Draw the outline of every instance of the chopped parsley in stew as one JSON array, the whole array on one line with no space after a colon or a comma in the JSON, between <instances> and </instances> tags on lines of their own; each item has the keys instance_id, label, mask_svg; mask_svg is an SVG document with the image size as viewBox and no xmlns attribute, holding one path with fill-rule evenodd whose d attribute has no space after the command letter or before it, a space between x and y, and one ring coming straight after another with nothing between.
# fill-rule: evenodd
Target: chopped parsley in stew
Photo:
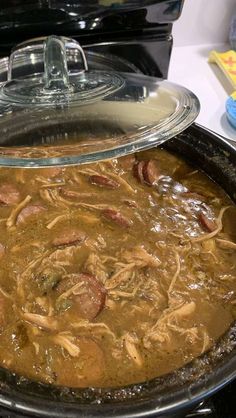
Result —
<instances>
[{"instance_id":1,"label":"chopped parsley in stew","mask_svg":"<svg viewBox=\"0 0 236 418\"><path fill-rule=\"evenodd\" d=\"M191 167L180 158L163 150L158 149L112 160L69 168L21 169L0 168L0 365L31 379L53 384L74 387L95 386L99 387L119 386L142 381L173 371L210 349L218 338L223 335L233 322L236 314L236 265L235 261L236 241L236 208L224 192L203 173Z\"/></svg>"}]
</instances>

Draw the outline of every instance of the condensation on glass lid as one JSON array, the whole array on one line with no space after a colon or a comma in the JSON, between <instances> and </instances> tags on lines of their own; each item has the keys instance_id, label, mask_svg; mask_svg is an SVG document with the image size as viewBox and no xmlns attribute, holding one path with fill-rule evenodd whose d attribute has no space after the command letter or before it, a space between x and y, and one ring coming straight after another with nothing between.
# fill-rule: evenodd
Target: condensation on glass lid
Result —
<instances>
[{"instance_id":1,"label":"condensation on glass lid","mask_svg":"<svg viewBox=\"0 0 236 418\"><path fill-rule=\"evenodd\" d=\"M199 112L199 101L191 91L169 82L140 74L127 73L104 70L89 70L84 52L79 43L71 39L52 35L48 37L38 39L39 44L33 39L17 46L9 57L8 81L0 87L0 165L11 166L46 166L80 164L116 157L158 145L179 133L192 124ZM30 75L26 77L13 78L13 73L15 58L19 52L25 56L36 49L43 52L44 72ZM68 66L67 57L67 50L75 50L80 53L83 63L83 69L79 68L77 72L71 72Z\"/></svg>"},{"instance_id":2,"label":"condensation on glass lid","mask_svg":"<svg viewBox=\"0 0 236 418\"><path fill-rule=\"evenodd\" d=\"M0 165L17 166L45 166L78 164L116 157L140 150L152 147L162 143L180 132L192 123L198 112L199 107L197 99L186 90L180 100L180 92L174 93L172 84L170 89L169 83L164 81L157 83L155 79L155 86L156 90L150 91L148 95L137 101L127 100L122 100L122 96L109 97L101 101L90 102L83 106L75 106L52 109L27 109L21 114L17 115L11 124L11 115L5 116L4 121L5 129L2 130L0 153Z\"/></svg>"}]
</instances>

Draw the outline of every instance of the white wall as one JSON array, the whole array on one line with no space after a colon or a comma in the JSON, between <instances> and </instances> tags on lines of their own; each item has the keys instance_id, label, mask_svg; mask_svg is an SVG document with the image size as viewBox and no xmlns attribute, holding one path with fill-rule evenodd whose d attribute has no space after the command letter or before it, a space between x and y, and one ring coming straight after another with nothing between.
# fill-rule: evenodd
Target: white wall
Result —
<instances>
[{"instance_id":1,"label":"white wall","mask_svg":"<svg viewBox=\"0 0 236 418\"><path fill-rule=\"evenodd\" d=\"M226 43L228 39L229 27L232 15L236 13L236 0L185 0L182 14L178 21L174 23L173 31L174 43L175 46L180 46L202 44Z\"/></svg>"}]
</instances>

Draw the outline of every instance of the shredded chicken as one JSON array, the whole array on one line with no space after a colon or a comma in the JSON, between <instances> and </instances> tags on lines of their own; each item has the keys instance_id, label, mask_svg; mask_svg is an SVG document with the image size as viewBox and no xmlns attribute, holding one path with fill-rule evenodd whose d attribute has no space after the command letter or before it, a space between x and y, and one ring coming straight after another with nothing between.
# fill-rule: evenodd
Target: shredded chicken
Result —
<instances>
[{"instance_id":1,"label":"shredded chicken","mask_svg":"<svg viewBox=\"0 0 236 418\"><path fill-rule=\"evenodd\" d=\"M204 326L203 333L203 346L201 351L201 355L202 354L210 347L211 341L209 336Z\"/></svg>"},{"instance_id":2,"label":"shredded chicken","mask_svg":"<svg viewBox=\"0 0 236 418\"><path fill-rule=\"evenodd\" d=\"M56 217L50 222L46 225L47 229L49 229L49 230L53 228L58 222L65 220L69 217L68 216L67 214L62 214L64 215L59 215Z\"/></svg>"},{"instance_id":3,"label":"shredded chicken","mask_svg":"<svg viewBox=\"0 0 236 418\"><path fill-rule=\"evenodd\" d=\"M216 241L220 248L225 249L229 249L236 250L236 244L235 242L223 239L221 239L217 238Z\"/></svg>"},{"instance_id":4,"label":"shredded chicken","mask_svg":"<svg viewBox=\"0 0 236 418\"><path fill-rule=\"evenodd\" d=\"M35 180L42 183L47 184L48 182L48 180L44 177L37 175L36 177L35 175Z\"/></svg>"},{"instance_id":5,"label":"shredded chicken","mask_svg":"<svg viewBox=\"0 0 236 418\"><path fill-rule=\"evenodd\" d=\"M91 176L89 175L100 175L100 173L90 168L86 168L82 169L78 169L77 172L80 174L87 175Z\"/></svg>"},{"instance_id":6,"label":"shredded chicken","mask_svg":"<svg viewBox=\"0 0 236 418\"><path fill-rule=\"evenodd\" d=\"M236 266L233 252L236 248L233 238L231 211L224 215L229 206L200 196L196 191L201 180L200 176L189 181L189 190L171 177L173 161L166 165L165 152L153 162L151 154L133 156L126 169L119 160L63 169L63 175L41 177L27 173L12 184L20 199L9 205L0 201L2 237L0 243L4 250L0 290L0 329L3 339L3 357L5 362L5 340L10 339L10 351L24 349L24 344L30 347L34 362L48 350L47 361L36 372L39 379L67 386L61 379L70 380L74 386L97 386L113 382L118 369L119 380L125 377L125 384L132 380L152 377L151 364L155 365L158 375L169 371L208 350L214 342L209 327L214 317L221 314L221 306L224 301L224 320L216 324L220 335L225 331L234 311L236 296L234 287ZM36 230L32 230L33 218L18 226L20 210L32 205L43 205L46 211L41 219L40 215L34 218L39 220ZM13 362L12 368L20 373L27 369L18 356ZM129 363L130 376L118 367L124 363ZM106 366L113 361L114 365L108 375L103 373ZM175 362L169 365L167 353L173 353ZM198 221L200 212L206 217L205 224ZM100 368L99 379L93 378L96 367ZM29 186L29 195L24 199L27 182ZM133 229L126 230L121 227L129 225L130 220ZM10 235L9 240L5 234L6 224ZM212 309L208 310L208 301L204 304L205 298L211 303ZM11 227L16 231L16 240L11 233ZM10 270L13 283L7 282ZM209 316L209 321L204 321L205 310ZM184 164L182 181L187 171ZM182 165L177 175L182 178ZM87 238L79 240L79 232ZM207 221L212 222L212 227L207 226ZM205 184L207 193L208 184L206 179ZM222 195L222 202L228 201ZM21 187L21 179L26 184ZM5 266L8 257L10 264ZM164 168L165 176L160 174ZM34 237L39 233L39 239Z\"/></svg>"},{"instance_id":7,"label":"shredded chicken","mask_svg":"<svg viewBox=\"0 0 236 418\"><path fill-rule=\"evenodd\" d=\"M93 323L89 322L86 320L80 320L80 321L76 323L72 323L71 326L76 329L84 328L85 329L93 329L93 333L98 334L106 334L110 335L115 341L117 339L116 336L106 324L101 322Z\"/></svg>"},{"instance_id":8,"label":"shredded chicken","mask_svg":"<svg viewBox=\"0 0 236 418\"><path fill-rule=\"evenodd\" d=\"M79 176L73 171L72 174L73 180L79 185L83 184L82 183L82 182Z\"/></svg>"},{"instance_id":9,"label":"shredded chicken","mask_svg":"<svg viewBox=\"0 0 236 418\"><path fill-rule=\"evenodd\" d=\"M36 297L35 300L38 305L46 312L48 316L52 316L54 310L52 306L48 297L43 296L41 297Z\"/></svg>"},{"instance_id":10,"label":"shredded chicken","mask_svg":"<svg viewBox=\"0 0 236 418\"><path fill-rule=\"evenodd\" d=\"M54 343L60 346L66 350L72 357L78 357L80 353L80 349L79 348L73 341L74 341L74 337L70 334L58 334L51 337L51 338Z\"/></svg>"},{"instance_id":11,"label":"shredded chicken","mask_svg":"<svg viewBox=\"0 0 236 418\"><path fill-rule=\"evenodd\" d=\"M60 300L69 298L72 295L76 295L80 294L80 288L82 288L84 287L84 283L83 281L74 285L66 291L59 296L57 300L59 302Z\"/></svg>"},{"instance_id":12,"label":"shredded chicken","mask_svg":"<svg viewBox=\"0 0 236 418\"><path fill-rule=\"evenodd\" d=\"M146 334L143 340L145 347L150 348L150 340L154 341L158 341L161 343L170 342L170 334L171 326L177 325L178 321L192 315L196 309L196 305L194 301L186 303L173 309L174 308L169 308L165 310L161 316ZM183 332L183 328L179 328L180 332Z\"/></svg>"},{"instance_id":13,"label":"shredded chicken","mask_svg":"<svg viewBox=\"0 0 236 418\"><path fill-rule=\"evenodd\" d=\"M46 189L45 190L43 189L42 191L42 189L38 192L40 193L40 197L45 201L51 205L53 205L54 207L55 203L54 200L51 194L51 191Z\"/></svg>"},{"instance_id":14,"label":"shredded chicken","mask_svg":"<svg viewBox=\"0 0 236 418\"><path fill-rule=\"evenodd\" d=\"M197 340L198 342L200 338L199 335L199 331L198 327L190 327L192 328L184 329L183 328L182 334L185 335L186 341L192 344L196 343ZM178 332L179 332L178 328L177 331Z\"/></svg>"},{"instance_id":15,"label":"shredded chicken","mask_svg":"<svg viewBox=\"0 0 236 418\"><path fill-rule=\"evenodd\" d=\"M90 204L81 202L77 202L76 205L85 208L98 210L111 209L111 206L108 204ZM117 210L117 209L113 207L112 209Z\"/></svg>"},{"instance_id":16,"label":"shredded chicken","mask_svg":"<svg viewBox=\"0 0 236 418\"><path fill-rule=\"evenodd\" d=\"M7 229L8 228L12 228L16 223L16 222L18 215L23 208L31 201L32 197L29 195L27 195L25 199L18 204L12 211L6 222Z\"/></svg>"},{"instance_id":17,"label":"shredded chicken","mask_svg":"<svg viewBox=\"0 0 236 418\"><path fill-rule=\"evenodd\" d=\"M109 172L107 172L107 168L104 164L100 163L99 164L99 168L101 169L103 176L104 174L107 175L107 176L112 178L115 180L120 184L123 185L127 192L136 193L136 192L130 184L122 177L115 173L114 174L114 170L109 170ZM107 161L106 164L107 166ZM112 167L113 169L113 166Z\"/></svg>"},{"instance_id":18,"label":"shredded chicken","mask_svg":"<svg viewBox=\"0 0 236 418\"><path fill-rule=\"evenodd\" d=\"M136 193L136 192L126 180L120 176L110 172L109 175L109 176L113 178L118 182L124 186L127 191L132 193Z\"/></svg>"},{"instance_id":19,"label":"shredded chicken","mask_svg":"<svg viewBox=\"0 0 236 418\"><path fill-rule=\"evenodd\" d=\"M208 240L212 238L216 235L221 231L223 227L223 223L222 222L223 216L226 210L230 208L232 206L228 206L221 209L218 217L216 220L216 222L217 228L213 231L209 233L198 236L199 237L191 238L192 243L193 242L200 242L206 240Z\"/></svg>"},{"instance_id":20,"label":"shredded chicken","mask_svg":"<svg viewBox=\"0 0 236 418\"><path fill-rule=\"evenodd\" d=\"M106 301L105 306L110 309L114 311L116 308L116 303L111 299L106 298Z\"/></svg>"},{"instance_id":21,"label":"shredded chicken","mask_svg":"<svg viewBox=\"0 0 236 418\"><path fill-rule=\"evenodd\" d=\"M194 175L198 173L200 171L198 170L195 170L191 171L192 172L186 174L185 177L189 177Z\"/></svg>"},{"instance_id":22,"label":"shredded chicken","mask_svg":"<svg viewBox=\"0 0 236 418\"><path fill-rule=\"evenodd\" d=\"M118 260L118 258L116 257L110 256L104 255L106 256L101 256L101 259L103 263L109 262L112 261L117 262Z\"/></svg>"},{"instance_id":23,"label":"shredded chicken","mask_svg":"<svg viewBox=\"0 0 236 418\"><path fill-rule=\"evenodd\" d=\"M129 263L134 263L136 267L143 267L147 266L154 267L158 267L162 263L161 262L157 257L150 254L141 246L139 246L132 248L133 249L123 251L121 255L123 259L127 261Z\"/></svg>"},{"instance_id":24,"label":"shredded chicken","mask_svg":"<svg viewBox=\"0 0 236 418\"><path fill-rule=\"evenodd\" d=\"M25 173L24 169L20 169L18 168L15 175L17 180L17 182L22 183L20 184L24 184L25 182L25 181L24 177Z\"/></svg>"},{"instance_id":25,"label":"shredded chicken","mask_svg":"<svg viewBox=\"0 0 236 418\"><path fill-rule=\"evenodd\" d=\"M56 268L62 268L66 266L70 266L70 265L74 259L74 257L77 251L79 251L78 247L73 245L64 248L60 248L50 252L47 258L45 256L42 262L42 267L49 265L54 266L54 270Z\"/></svg>"},{"instance_id":26,"label":"shredded chicken","mask_svg":"<svg viewBox=\"0 0 236 418\"><path fill-rule=\"evenodd\" d=\"M46 259L46 258L50 253L50 251L46 250L43 254L39 256L35 259L34 259L28 264L26 268L21 274L21 278L23 278L28 275L29 272L38 264L42 262L42 260Z\"/></svg>"},{"instance_id":27,"label":"shredded chicken","mask_svg":"<svg viewBox=\"0 0 236 418\"><path fill-rule=\"evenodd\" d=\"M108 274L105 267L102 262L99 256L95 252L91 252L88 257L84 265L84 270L89 273L93 275L99 279L102 283L105 283L107 278Z\"/></svg>"},{"instance_id":28,"label":"shredded chicken","mask_svg":"<svg viewBox=\"0 0 236 418\"><path fill-rule=\"evenodd\" d=\"M179 254L176 252L175 251L176 267L176 271L172 279L169 287L167 293L168 291L168 296L171 293L175 285L177 279L179 275L181 267Z\"/></svg>"},{"instance_id":29,"label":"shredded chicken","mask_svg":"<svg viewBox=\"0 0 236 418\"><path fill-rule=\"evenodd\" d=\"M121 290L109 290L109 295L117 297L130 298L132 298L131 299L135 297L138 291L141 286L142 283L140 281L135 287L132 292L128 292Z\"/></svg>"},{"instance_id":30,"label":"shredded chicken","mask_svg":"<svg viewBox=\"0 0 236 418\"><path fill-rule=\"evenodd\" d=\"M215 241L217 241L217 238L216 240L212 239L209 239L202 242L202 248L208 252L211 253L216 249Z\"/></svg>"},{"instance_id":31,"label":"shredded chicken","mask_svg":"<svg viewBox=\"0 0 236 418\"><path fill-rule=\"evenodd\" d=\"M39 343L38 343L34 341L32 342L34 343L32 343L35 349L36 356L37 354L38 356L40 349L40 347Z\"/></svg>"},{"instance_id":32,"label":"shredded chicken","mask_svg":"<svg viewBox=\"0 0 236 418\"><path fill-rule=\"evenodd\" d=\"M58 328L58 321L57 319L52 317L53 316L45 316L37 314L26 312L22 314L22 318L27 322L28 322L33 325L35 325L40 328L46 331L56 331Z\"/></svg>"},{"instance_id":33,"label":"shredded chicken","mask_svg":"<svg viewBox=\"0 0 236 418\"><path fill-rule=\"evenodd\" d=\"M10 251L13 253L16 253L23 250L23 249L27 249L29 247L34 247L38 249L42 247L42 243L39 242L41 241L32 241L24 245L16 245L12 247Z\"/></svg>"},{"instance_id":34,"label":"shredded chicken","mask_svg":"<svg viewBox=\"0 0 236 418\"><path fill-rule=\"evenodd\" d=\"M46 183L41 186L41 188L49 188L60 187L66 184L64 183L66 182L62 182L58 183L58 182L56 183Z\"/></svg>"},{"instance_id":35,"label":"shredded chicken","mask_svg":"<svg viewBox=\"0 0 236 418\"><path fill-rule=\"evenodd\" d=\"M51 190L51 194L53 195L53 199L57 202L58 205L63 207L68 208L68 206L73 206L77 205L77 203L72 201L68 199L63 198L59 193L57 189L55 190Z\"/></svg>"},{"instance_id":36,"label":"shredded chicken","mask_svg":"<svg viewBox=\"0 0 236 418\"><path fill-rule=\"evenodd\" d=\"M9 293L2 289L1 285L0 287L0 293L2 293L2 295L8 299L13 300L14 300L12 295L9 294Z\"/></svg>"},{"instance_id":37,"label":"shredded chicken","mask_svg":"<svg viewBox=\"0 0 236 418\"><path fill-rule=\"evenodd\" d=\"M143 361L141 355L138 350L136 346L138 342L137 337L134 336L129 333L127 333L123 336L124 344L125 348L128 354L136 365L139 367L141 367L143 363Z\"/></svg>"},{"instance_id":38,"label":"shredded chicken","mask_svg":"<svg viewBox=\"0 0 236 418\"><path fill-rule=\"evenodd\" d=\"M79 213L78 216L80 222L82 222L93 225L94 224L98 223L100 220L101 219L93 214L89 213L90 214Z\"/></svg>"},{"instance_id":39,"label":"shredded chicken","mask_svg":"<svg viewBox=\"0 0 236 418\"><path fill-rule=\"evenodd\" d=\"M134 263L130 263L120 269L115 273L110 278L106 280L105 285L106 289L110 290L115 288L119 285L128 280L132 277L134 273L134 269L135 265Z\"/></svg>"}]
</instances>

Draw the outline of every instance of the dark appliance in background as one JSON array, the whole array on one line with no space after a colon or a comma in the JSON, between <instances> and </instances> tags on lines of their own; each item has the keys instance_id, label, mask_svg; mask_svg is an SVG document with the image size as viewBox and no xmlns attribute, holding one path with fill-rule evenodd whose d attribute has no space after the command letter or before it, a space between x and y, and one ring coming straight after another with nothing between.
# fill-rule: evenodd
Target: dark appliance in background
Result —
<instances>
[{"instance_id":1,"label":"dark appliance in background","mask_svg":"<svg viewBox=\"0 0 236 418\"><path fill-rule=\"evenodd\" d=\"M77 0L1 0L0 9L0 57L8 56L12 47L16 44L28 39L52 34L68 36L77 40L87 50L106 55L119 58L124 61L124 69L128 71L140 71L148 75L165 78L167 77L172 45L172 24L180 15L184 0Z\"/></svg>"},{"instance_id":2,"label":"dark appliance in background","mask_svg":"<svg viewBox=\"0 0 236 418\"><path fill-rule=\"evenodd\" d=\"M180 15L185 0L72 0L0 0L0 58L8 56L13 46L28 39L53 34L67 36L78 40L85 50L96 53L95 57L96 65L100 66L105 65L120 71L139 72L156 77L167 78L173 40L172 35L172 24ZM209 418L236 418L236 402L235 398L236 388L236 383L223 389L188 415L188 418L204 417ZM0 409L0 417L19 417L19 415Z\"/></svg>"}]
</instances>

